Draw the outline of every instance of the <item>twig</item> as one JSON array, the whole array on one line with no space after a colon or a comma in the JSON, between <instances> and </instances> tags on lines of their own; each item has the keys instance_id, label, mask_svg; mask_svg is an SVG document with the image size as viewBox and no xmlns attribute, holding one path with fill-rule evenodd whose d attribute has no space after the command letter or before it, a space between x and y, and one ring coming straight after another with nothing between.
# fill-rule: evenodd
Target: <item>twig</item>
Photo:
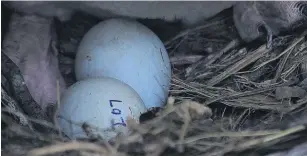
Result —
<instances>
[{"instance_id":1,"label":"twig","mask_svg":"<svg viewBox=\"0 0 307 156\"><path fill-rule=\"evenodd\" d=\"M59 143L55 145L46 146L41 148L37 148L30 151L29 151L27 155L30 156L39 156L51 154L68 151L73 150L78 150L83 151L81 150L91 151L103 154L107 153L107 151L100 146L97 145L92 143L81 142L73 141L74 142L63 143Z\"/></svg>"},{"instance_id":2,"label":"twig","mask_svg":"<svg viewBox=\"0 0 307 156\"><path fill-rule=\"evenodd\" d=\"M278 84L274 85L269 86L271 87L257 89L249 91L242 92L240 93L235 93L237 94L234 93L230 95L220 97L213 99L210 100L205 103L207 105L211 104L215 102L227 99L230 99L239 97L248 96L261 93L269 91L277 88L278 87L284 86L284 84Z\"/></svg>"},{"instance_id":3,"label":"twig","mask_svg":"<svg viewBox=\"0 0 307 156\"><path fill-rule=\"evenodd\" d=\"M181 80L176 78L172 78L172 82L173 81L183 86L181 86L177 85L181 88L183 88L189 91L196 93L205 97L208 98L216 97L216 96L209 92L208 91L199 89L187 84ZM176 84L171 84L174 85L176 86Z\"/></svg>"},{"instance_id":4,"label":"twig","mask_svg":"<svg viewBox=\"0 0 307 156\"><path fill-rule=\"evenodd\" d=\"M56 110L53 116L53 118L55 126L58 130L60 136L62 139L62 134L61 129L58 123L57 117L60 107L60 87L59 80L55 81L57 82L57 97Z\"/></svg>"},{"instance_id":5,"label":"twig","mask_svg":"<svg viewBox=\"0 0 307 156\"><path fill-rule=\"evenodd\" d=\"M174 54L175 50L177 50L177 48L189 37L187 36L186 36L182 38L176 45L172 50L173 51L169 52L169 54L170 56ZM170 47L166 47L167 50L171 48L171 45Z\"/></svg>"},{"instance_id":6,"label":"twig","mask_svg":"<svg viewBox=\"0 0 307 156\"><path fill-rule=\"evenodd\" d=\"M188 29L181 32L177 35L171 39L165 42L164 45L167 46L172 42L178 39L179 38L189 34L189 33L197 31L203 29L207 28L211 26L216 25L227 19L227 18L223 19L204 25L198 26L192 29Z\"/></svg>"},{"instance_id":7,"label":"twig","mask_svg":"<svg viewBox=\"0 0 307 156\"><path fill-rule=\"evenodd\" d=\"M232 41L228 44L221 50L218 53L208 60L208 58L206 57L203 58L190 66L189 66L187 71L191 71L186 73L188 74L185 75L187 78L193 70L194 71L199 65L204 64L204 66L208 66L212 64L213 63L225 53L231 49L232 49L236 46L237 46L239 42L238 40L234 40Z\"/></svg>"},{"instance_id":8,"label":"twig","mask_svg":"<svg viewBox=\"0 0 307 156\"><path fill-rule=\"evenodd\" d=\"M19 123L22 125L26 125L32 130L33 130L33 126L31 124L22 112L22 109L20 108L14 98L13 100L2 87L1 85L1 101L2 99L1 103L6 103L4 102L8 103L5 105L7 105L6 109L10 110L10 111L15 113L11 113L16 116L17 116L18 120L19 118Z\"/></svg>"},{"instance_id":9,"label":"twig","mask_svg":"<svg viewBox=\"0 0 307 156\"><path fill-rule=\"evenodd\" d=\"M276 72L276 74L274 78L273 80L272 78L272 83L276 83L278 79L281 75L285 65L290 55L293 51L293 48L295 47L289 46L291 47L292 47L292 48L287 51L287 55L285 55L283 59L282 59Z\"/></svg>"},{"instance_id":10,"label":"twig","mask_svg":"<svg viewBox=\"0 0 307 156\"><path fill-rule=\"evenodd\" d=\"M11 111L11 110L4 108L2 108L1 111L3 112L7 112L17 116L22 116L26 117L26 119L30 121L44 126L48 128L50 128L56 130L58 129L56 128L55 128L53 124L49 122L44 120L40 120L38 119L32 118L20 112Z\"/></svg>"},{"instance_id":11,"label":"twig","mask_svg":"<svg viewBox=\"0 0 307 156\"><path fill-rule=\"evenodd\" d=\"M254 67L256 68L252 71L249 72L253 72L257 70L267 64L278 59L285 54L290 50L296 46L299 42L303 41L305 37L304 36L306 35L307 31L305 32L304 32L302 36L294 40L291 45L276 57L267 61L262 63L256 67Z\"/></svg>"},{"instance_id":12,"label":"twig","mask_svg":"<svg viewBox=\"0 0 307 156\"><path fill-rule=\"evenodd\" d=\"M303 97L305 98L299 100L298 103L297 103L291 107L288 111L288 112L292 112L299 108L303 105L306 105L307 103L307 96Z\"/></svg>"},{"instance_id":13,"label":"twig","mask_svg":"<svg viewBox=\"0 0 307 156\"><path fill-rule=\"evenodd\" d=\"M11 134L14 138L16 137L20 138L29 139L38 140L50 143L53 142L57 142L57 140L61 140L62 141L66 140L66 138L60 138L51 134L52 135L47 135L34 130L28 128L20 125L20 124L13 122L12 118L4 114L2 114L2 118L3 122L7 123L8 125L7 129L3 129L2 131L4 135L4 136L8 136L5 134L8 134L9 139Z\"/></svg>"},{"instance_id":14,"label":"twig","mask_svg":"<svg viewBox=\"0 0 307 156\"><path fill-rule=\"evenodd\" d=\"M266 28L267 32L267 41L266 46L268 49L271 48L273 43L272 42L273 38L273 34L270 28L266 25L263 26Z\"/></svg>"},{"instance_id":15,"label":"twig","mask_svg":"<svg viewBox=\"0 0 307 156\"><path fill-rule=\"evenodd\" d=\"M187 55L183 56L175 56L170 58L170 60L171 64L175 65L179 65L190 64L194 63L198 61L204 57L203 55Z\"/></svg>"},{"instance_id":16,"label":"twig","mask_svg":"<svg viewBox=\"0 0 307 156\"><path fill-rule=\"evenodd\" d=\"M274 140L279 139L288 135L301 131L306 129L306 127L302 125L299 126L282 131L281 131L277 133L266 136L258 139L254 139L254 138L248 141L241 143L237 145L233 144L226 146L222 149L212 153L211 151L210 155L219 155L224 154L229 152L242 151L248 149L249 149L258 145L269 142Z\"/></svg>"},{"instance_id":17,"label":"twig","mask_svg":"<svg viewBox=\"0 0 307 156\"><path fill-rule=\"evenodd\" d=\"M226 137L246 137L259 136L263 136L267 135L276 134L280 132L279 130L273 130L269 131L259 131L253 132L249 131L233 132L228 132L212 133L208 133L200 135L187 138L186 138L184 142L185 144L194 142L202 139L209 138Z\"/></svg>"},{"instance_id":18,"label":"twig","mask_svg":"<svg viewBox=\"0 0 307 156\"><path fill-rule=\"evenodd\" d=\"M180 111L183 111L181 115L180 116L184 117L183 118L184 123L181 129L179 137L179 145L178 147L180 152L183 152L183 146L184 138L187 132L188 127L191 120L191 117L189 111L189 107L187 106L185 107L184 105L183 108L181 106L182 110ZM179 112L177 112L178 114L179 115Z\"/></svg>"},{"instance_id":19,"label":"twig","mask_svg":"<svg viewBox=\"0 0 307 156\"><path fill-rule=\"evenodd\" d=\"M231 75L237 72L243 68L257 60L262 57L262 56L270 51L270 49L268 49L267 50L266 45L262 45L261 47L256 50L252 52L251 53L251 54L247 56L243 59L238 62L229 68L224 72L214 77L210 80L208 81L207 85L209 86L213 86L217 84Z\"/></svg>"},{"instance_id":20,"label":"twig","mask_svg":"<svg viewBox=\"0 0 307 156\"><path fill-rule=\"evenodd\" d=\"M241 114L236 120L235 122L234 120L234 123L232 127L232 129L234 129L235 130L238 126L239 125L241 124L239 123L243 121L241 120L243 120L245 115L246 115L247 112L248 114L249 109L245 109Z\"/></svg>"},{"instance_id":21,"label":"twig","mask_svg":"<svg viewBox=\"0 0 307 156\"><path fill-rule=\"evenodd\" d=\"M274 103L276 104L267 103L259 101L257 100L259 99L250 99L250 100L243 98L238 98L240 99L232 100L228 100L222 101L220 102L228 106L242 108L257 110L268 110L283 113L289 110L289 105L282 104L279 102Z\"/></svg>"},{"instance_id":22,"label":"twig","mask_svg":"<svg viewBox=\"0 0 307 156\"><path fill-rule=\"evenodd\" d=\"M264 137L265 138L256 139L246 142L239 144L236 149L239 150L241 150L253 147L254 146L268 142L278 139L279 139L288 135L301 131L306 129L306 127L302 125L298 125L300 126L295 126L297 127L286 129L288 130L281 131L278 133Z\"/></svg>"}]
</instances>

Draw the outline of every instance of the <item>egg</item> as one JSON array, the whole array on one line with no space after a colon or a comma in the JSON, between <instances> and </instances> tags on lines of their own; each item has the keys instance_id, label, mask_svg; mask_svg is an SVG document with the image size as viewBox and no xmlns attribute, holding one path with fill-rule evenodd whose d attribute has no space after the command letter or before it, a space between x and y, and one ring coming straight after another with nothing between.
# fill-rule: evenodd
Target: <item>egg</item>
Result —
<instances>
[{"instance_id":1,"label":"egg","mask_svg":"<svg viewBox=\"0 0 307 156\"><path fill-rule=\"evenodd\" d=\"M142 100L136 92L128 85L118 80L112 78L102 77L100 78L91 78L79 81L69 87L64 93L60 101L60 107L58 111L58 122L62 132L72 139L81 138L86 138L91 136L100 136L104 139L108 140L120 133L127 134L128 130L126 121L127 117L130 117L139 123L139 118L141 114L146 112L145 106Z\"/></svg>"},{"instance_id":2,"label":"egg","mask_svg":"<svg viewBox=\"0 0 307 156\"><path fill-rule=\"evenodd\" d=\"M148 28L141 24L133 20L115 19L110 19L101 22L90 29L84 36L79 45L76 56L75 69L76 79L79 80L104 76L117 79L131 86L141 97L147 109L155 107L163 107L167 99L169 87L170 87L171 73L170 60L164 45L157 35Z\"/></svg>"}]
</instances>

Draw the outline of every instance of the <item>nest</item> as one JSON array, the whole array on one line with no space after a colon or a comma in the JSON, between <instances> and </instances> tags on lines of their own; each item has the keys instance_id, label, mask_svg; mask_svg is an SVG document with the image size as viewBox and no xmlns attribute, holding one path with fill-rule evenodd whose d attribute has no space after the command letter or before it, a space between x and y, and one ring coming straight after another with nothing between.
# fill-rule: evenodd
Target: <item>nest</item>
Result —
<instances>
[{"instance_id":1,"label":"nest","mask_svg":"<svg viewBox=\"0 0 307 156\"><path fill-rule=\"evenodd\" d=\"M7 155L29 155L33 156L50 155L61 155L66 156L73 155L88 156L96 155L115 156L144 155L148 156L195 155L217 156L228 155L268 155L272 154L289 155L300 152L298 155L306 155L307 138L306 134L307 112L307 52L306 31L301 27L294 28L273 39L271 48L267 48L264 36L258 40L247 44L241 41L235 28L228 9L213 18L207 20L206 24L192 29L177 31L181 29L179 23L171 24L157 20L139 20L153 30L163 41L169 53L173 72L172 83L169 100L165 108L157 113L155 117L138 125L134 120L128 120L128 125L131 131L128 136L118 136L109 142L99 138L83 139L71 141L59 133L56 125L49 121L38 118L25 113L20 103L32 99L25 88L20 89L23 79L16 66L2 54L2 134L2 154ZM94 25L101 21L93 17L79 13L70 22L57 24L60 54L59 58L61 71L64 76L66 82L70 85L75 82L73 75L73 66L74 52L83 35ZM10 73L4 70L10 68Z\"/></svg>"}]
</instances>

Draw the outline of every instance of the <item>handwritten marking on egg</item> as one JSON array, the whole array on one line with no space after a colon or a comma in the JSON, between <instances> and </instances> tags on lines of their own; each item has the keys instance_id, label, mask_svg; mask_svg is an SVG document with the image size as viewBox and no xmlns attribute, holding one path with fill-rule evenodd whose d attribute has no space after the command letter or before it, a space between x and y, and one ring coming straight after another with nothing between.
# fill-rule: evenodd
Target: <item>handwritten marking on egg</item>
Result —
<instances>
[{"instance_id":1,"label":"handwritten marking on egg","mask_svg":"<svg viewBox=\"0 0 307 156\"><path fill-rule=\"evenodd\" d=\"M147 109L154 107L160 107L164 105L167 99L171 76L171 70L169 58L166 50L160 39L149 29L143 25L135 21L119 19L109 19L98 24L89 30L81 41L77 52L75 66L75 71L77 80L82 80L88 78L93 78L102 76L115 78L131 86L141 97Z\"/></svg>"},{"instance_id":2,"label":"handwritten marking on egg","mask_svg":"<svg viewBox=\"0 0 307 156\"><path fill-rule=\"evenodd\" d=\"M84 137L89 137L82 127L85 125L90 125L92 134L99 135L105 139L108 140L120 133L126 133L128 132L126 120L129 116L139 122L139 118L141 114L146 112L145 105L137 93L128 85L118 80L111 78L91 78L79 81L69 87L62 97L58 117L59 124L63 132L69 137L73 139Z\"/></svg>"}]
</instances>

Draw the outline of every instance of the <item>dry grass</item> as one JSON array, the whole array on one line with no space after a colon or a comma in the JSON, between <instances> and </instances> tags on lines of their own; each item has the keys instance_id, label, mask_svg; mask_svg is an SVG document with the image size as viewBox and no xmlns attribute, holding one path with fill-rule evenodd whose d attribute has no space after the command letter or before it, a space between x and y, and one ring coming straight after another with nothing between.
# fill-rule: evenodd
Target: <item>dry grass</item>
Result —
<instances>
[{"instance_id":1,"label":"dry grass","mask_svg":"<svg viewBox=\"0 0 307 156\"><path fill-rule=\"evenodd\" d=\"M142 155L150 156L192 155L220 156L225 155L251 155L257 153L263 155L275 148L283 145L284 149L289 149L301 143L300 139L306 138L306 116L297 116L306 112L307 97L301 97L297 100L289 99L276 99L275 90L280 87L289 86L298 86L301 82L301 65L305 63L303 58L307 56L306 41L306 31L298 35L282 36L275 38L272 42L272 47L268 49L265 43L242 44L233 30L233 26L228 25L229 18L214 18L205 25L181 32L173 38L164 43L170 53L171 60L186 60L173 63L173 72L172 85L170 91L170 98L166 107L158 113L158 117L141 124L136 123L133 119L128 121L128 125L131 131L128 136L118 136L109 143L99 139L92 141L86 139L78 140L69 140L57 132L57 125L47 121L38 119L25 115L15 100L8 95L2 87L2 125L2 153L9 155L27 155L31 156L54 155L80 155L84 156L103 155L107 156ZM182 52L180 47L184 45L190 45L194 43L199 43L207 54L193 54L193 47L190 52ZM46 128L47 132L40 131L33 127L34 124L41 125ZM291 121L290 116L296 119Z\"/></svg>"}]
</instances>

